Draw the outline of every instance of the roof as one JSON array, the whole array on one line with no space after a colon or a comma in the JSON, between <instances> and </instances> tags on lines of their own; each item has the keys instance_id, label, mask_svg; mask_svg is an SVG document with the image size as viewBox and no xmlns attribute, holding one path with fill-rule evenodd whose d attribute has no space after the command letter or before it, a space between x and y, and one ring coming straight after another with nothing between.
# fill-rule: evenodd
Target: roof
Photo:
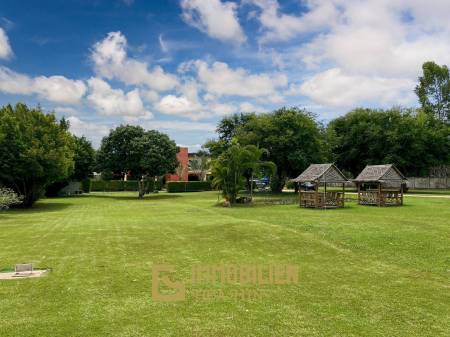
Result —
<instances>
[{"instance_id":1,"label":"roof","mask_svg":"<svg viewBox=\"0 0 450 337\"><path fill-rule=\"evenodd\" d=\"M304 182L316 182L339 183L344 183L348 181L346 177L342 173L335 165L331 163L325 164L312 164L302 173L296 178L290 181L303 183Z\"/></svg>"},{"instance_id":2,"label":"roof","mask_svg":"<svg viewBox=\"0 0 450 337\"><path fill-rule=\"evenodd\" d=\"M393 164L386 164L384 165L370 165L366 166L363 170L353 181L356 182L381 182L398 181L402 181L407 179Z\"/></svg>"}]
</instances>

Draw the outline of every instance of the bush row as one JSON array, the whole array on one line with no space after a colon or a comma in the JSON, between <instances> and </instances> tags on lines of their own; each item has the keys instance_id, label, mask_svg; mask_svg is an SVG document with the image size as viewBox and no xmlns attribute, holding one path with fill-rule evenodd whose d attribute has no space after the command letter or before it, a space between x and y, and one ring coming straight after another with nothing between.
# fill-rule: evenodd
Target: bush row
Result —
<instances>
[{"instance_id":1,"label":"bush row","mask_svg":"<svg viewBox=\"0 0 450 337\"><path fill-rule=\"evenodd\" d=\"M211 183L209 182L195 181L177 182L173 182L175 181L171 182L167 182L167 190L169 193L186 192L208 191L212 190Z\"/></svg>"},{"instance_id":2,"label":"bush row","mask_svg":"<svg viewBox=\"0 0 450 337\"><path fill-rule=\"evenodd\" d=\"M119 191L138 191L138 181L133 181L111 180L107 181L105 180L90 180L90 191L96 192L97 191L104 191L108 192Z\"/></svg>"}]
</instances>

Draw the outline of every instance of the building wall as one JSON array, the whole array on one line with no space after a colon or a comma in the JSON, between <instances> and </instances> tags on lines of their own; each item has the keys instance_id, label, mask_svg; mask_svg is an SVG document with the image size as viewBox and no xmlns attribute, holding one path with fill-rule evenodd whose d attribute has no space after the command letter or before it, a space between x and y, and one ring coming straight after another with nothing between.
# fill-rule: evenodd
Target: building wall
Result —
<instances>
[{"instance_id":1,"label":"building wall","mask_svg":"<svg viewBox=\"0 0 450 337\"><path fill-rule=\"evenodd\" d=\"M165 175L166 181L188 181L188 163L189 165L188 156L188 148L184 147L180 147L179 151L177 154L177 159L180 164L183 168L182 176L178 176L175 172L175 174L169 174Z\"/></svg>"}]
</instances>

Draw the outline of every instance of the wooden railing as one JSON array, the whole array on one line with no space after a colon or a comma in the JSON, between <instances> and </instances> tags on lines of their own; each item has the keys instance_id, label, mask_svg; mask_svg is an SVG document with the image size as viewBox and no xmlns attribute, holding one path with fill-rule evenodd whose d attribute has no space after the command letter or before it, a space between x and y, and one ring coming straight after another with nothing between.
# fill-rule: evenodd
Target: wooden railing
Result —
<instances>
[{"instance_id":1,"label":"wooden railing","mask_svg":"<svg viewBox=\"0 0 450 337\"><path fill-rule=\"evenodd\" d=\"M339 208L344 207L344 192L327 192L305 191L300 191L299 195L300 199L300 207L311 208Z\"/></svg>"},{"instance_id":2,"label":"wooden railing","mask_svg":"<svg viewBox=\"0 0 450 337\"><path fill-rule=\"evenodd\" d=\"M401 192L397 191L360 191L358 194L358 200L359 204L364 205L389 206L398 206L403 204L403 196Z\"/></svg>"}]
</instances>

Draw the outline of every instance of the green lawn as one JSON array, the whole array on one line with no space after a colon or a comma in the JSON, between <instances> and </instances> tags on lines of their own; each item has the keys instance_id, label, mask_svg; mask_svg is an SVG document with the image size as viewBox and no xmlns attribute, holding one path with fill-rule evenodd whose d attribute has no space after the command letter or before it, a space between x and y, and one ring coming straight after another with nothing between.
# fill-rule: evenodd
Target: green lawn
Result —
<instances>
[{"instance_id":1,"label":"green lawn","mask_svg":"<svg viewBox=\"0 0 450 337\"><path fill-rule=\"evenodd\" d=\"M405 207L393 208L362 207L352 203L339 210L319 210L301 209L294 205L259 205L252 207L223 208L216 206L217 192L184 194L156 194L139 201L134 193L101 193L78 197L42 200L32 210L14 210L0 213L0 269L9 268L20 262L33 262L35 266L53 269L47 278L0 281L0 336L79 337L124 336L233 336L391 336L450 336L450 199L405 197ZM287 263L299 265L299 283L295 285L272 285L261 287L265 298L245 300L230 298L209 301L191 298L189 287L187 301L172 303L153 302L151 296L151 264L168 263L177 266L177 277L187 277L194 263L221 263L230 264L266 264Z\"/></svg>"}]
</instances>

